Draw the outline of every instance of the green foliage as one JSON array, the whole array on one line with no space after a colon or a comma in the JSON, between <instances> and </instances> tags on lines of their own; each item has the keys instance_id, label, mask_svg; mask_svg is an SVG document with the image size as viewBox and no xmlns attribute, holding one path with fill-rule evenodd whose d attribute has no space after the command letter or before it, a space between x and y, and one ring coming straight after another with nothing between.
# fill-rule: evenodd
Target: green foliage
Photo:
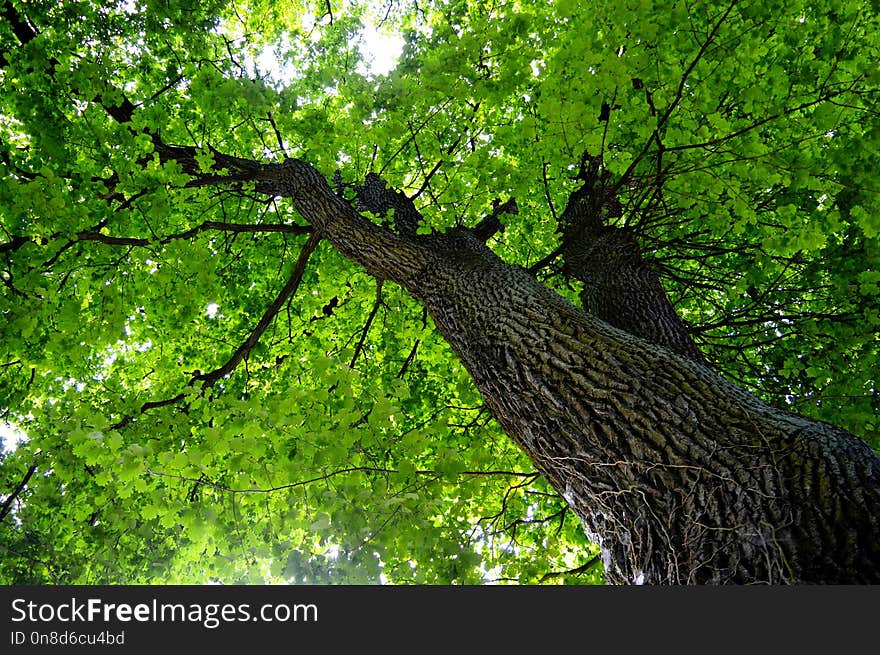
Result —
<instances>
[{"instance_id":1,"label":"green foliage","mask_svg":"<svg viewBox=\"0 0 880 655\"><path fill-rule=\"evenodd\" d=\"M195 229L204 224L304 225L289 205L235 185L193 187L181 165L161 161L152 138L197 147L199 172L216 171L217 152L272 162L297 155L352 184L372 170L416 198L428 231L478 223L497 199L516 198L520 210L489 243L505 260L530 267L558 247L556 226L584 152L602 156L613 180L625 175L622 222L634 228L680 312L717 369L772 402L841 425L879 444L877 373L880 368L880 231L877 15L867 3L832 0L810 3L601 1L395 3L382 29L397 31L405 43L398 66L381 76L363 64L362 31L383 17L387 8L354 2L100 3L85 1L10 3L41 32L23 45L9 25L0 25L0 232L0 343L0 412L29 438L1 460L0 499L8 499L34 463L37 469L0 524L0 580L7 583L235 582L366 583L601 582L601 566L567 576L594 555L574 517L490 418L470 380L416 302L388 282L377 297L375 282L323 243L310 258L300 286L236 369L205 388L193 377L220 368L243 343L290 276L306 237L290 232ZM547 284L576 302L577 293L553 262L537 273ZM650 196L662 179L662 197Z\"/></svg>"}]
</instances>

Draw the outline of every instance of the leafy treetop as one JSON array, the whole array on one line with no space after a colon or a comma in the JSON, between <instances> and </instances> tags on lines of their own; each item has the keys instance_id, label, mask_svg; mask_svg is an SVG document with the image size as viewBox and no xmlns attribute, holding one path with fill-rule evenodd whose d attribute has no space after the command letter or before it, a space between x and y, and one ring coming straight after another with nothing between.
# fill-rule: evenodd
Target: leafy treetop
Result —
<instances>
[{"instance_id":1,"label":"leafy treetop","mask_svg":"<svg viewBox=\"0 0 880 655\"><path fill-rule=\"evenodd\" d=\"M0 39L0 254L2 354L0 361L0 412L29 438L1 461L0 579L10 582L366 582L601 581L578 522L490 419L475 389L418 303L393 284L372 279L317 238L289 204L223 177L224 161L302 158L316 166L349 199L370 171L410 196L424 217L420 232L475 225L510 197L520 209L488 243L506 260L524 266L574 302L579 290L557 260L559 218L586 156L600 157L623 207L618 223L632 229L712 367L770 401L840 425L878 444L880 285L880 157L878 17L870 4L840 0L769 2L531 1L380 3L265 0L193 3L172 0L23 2L4 0ZM383 76L369 72L365 25L400 34L405 44L396 68ZM195 172L167 155L170 146L195 147Z\"/></svg>"}]
</instances>

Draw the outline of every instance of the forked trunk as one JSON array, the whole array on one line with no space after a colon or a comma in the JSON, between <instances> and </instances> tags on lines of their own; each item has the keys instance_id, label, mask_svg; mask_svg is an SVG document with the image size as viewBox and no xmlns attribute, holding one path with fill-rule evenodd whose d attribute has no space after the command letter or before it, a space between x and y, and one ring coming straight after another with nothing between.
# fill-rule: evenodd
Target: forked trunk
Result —
<instances>
[{"instance_id":1,"label":"forked trunk","mask_svg":"<svg viewBox=\"0 0 880 655\"><path fill-rule=\"evenodd\" d=\"M503 264L487 249L475 244L470 258L458 262L422 296L441 331L470 372L494 415L581 519L591 538L601 546L608 581L620 583L849 583L880 582L880 461L863 441L841 429L774 409L693 361L635 337L587 315L543 287L523 271Z\"/></svg>"},{"instance_id":2,"label":"forked trunk","mask_svg":"<svg viewBox=\"0 0 880 655\"><path fill-rule=\"evenodd\" d=\"M442 235L406 238L372 225L332 193L322 178L304 162L289 162L267 176L266 189L292 196L297 207L339 250L373 274L399 282L425 304L442 334L467 368L496 419L579 516L591 538L600 545L609 583L880 583L880 460L863 440L841 429L775 409L718 376L691 354L653 343L585 313L542 285L524 270L504 263L470 231L459 228Z\"/></svg>"}]
</instances>

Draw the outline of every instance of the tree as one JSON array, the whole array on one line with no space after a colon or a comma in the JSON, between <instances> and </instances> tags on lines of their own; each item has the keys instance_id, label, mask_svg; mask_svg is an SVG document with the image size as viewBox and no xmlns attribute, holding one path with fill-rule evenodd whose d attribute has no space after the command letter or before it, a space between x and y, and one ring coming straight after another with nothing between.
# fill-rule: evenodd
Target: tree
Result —
<instances>
[{"instance_id":1,"label":"tree","mask_svg":"<svg viewBox=\"0 0 880 655\"><path fill-rule=\"evenodd\" d=\"M3 456L2 579L13 582L481 582L486 580L641 583L860 583L880 581L880 461L877 456L880 236L877 14L862 2L650 2L436 2L374 6L349 2L122 3L2 1L2 193L2 411L29 439ZM405 43L396 69L371 72L365 30L395 30Z\"/></svg>"}]
</instances>

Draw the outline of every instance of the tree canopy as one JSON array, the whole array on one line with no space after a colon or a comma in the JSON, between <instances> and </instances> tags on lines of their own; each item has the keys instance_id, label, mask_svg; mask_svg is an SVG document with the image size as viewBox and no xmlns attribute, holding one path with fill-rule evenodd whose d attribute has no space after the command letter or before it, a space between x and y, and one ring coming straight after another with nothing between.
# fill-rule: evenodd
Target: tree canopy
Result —
<instances>
[{"instance_id":1,"label":"tree canopy","mask_svg":"<svg viewBox=\"0 0 880 655\"><path fill-rule=\"evenodd\" d=\"M538 583L601 583L599 553L566 503L494 421L469 376L421 303L392 281L371 274L335 249L286 198L264 192L247 167L297 158L317 168L337 195L380 225L403 224L410 206L417 208L419 236L465 227L482 230L492 251L577 305L583 283L560 255L566 203L595 166L620 203L609 220L634 236L708 366L767 402L845 428L880 448L880 180L880 24L875 4L849 0L692 2L532 0L381 2L244 0L196 3L164 0L29 2L3 0L0 27L0 335L0 413L28 438L0 459L0 579L8 583ZM404 44L395 68L383 73L370 68L377 34L394 35ZM372 187L395 199L382 210L365 199Z\"/></svg>"}]
</instances>

